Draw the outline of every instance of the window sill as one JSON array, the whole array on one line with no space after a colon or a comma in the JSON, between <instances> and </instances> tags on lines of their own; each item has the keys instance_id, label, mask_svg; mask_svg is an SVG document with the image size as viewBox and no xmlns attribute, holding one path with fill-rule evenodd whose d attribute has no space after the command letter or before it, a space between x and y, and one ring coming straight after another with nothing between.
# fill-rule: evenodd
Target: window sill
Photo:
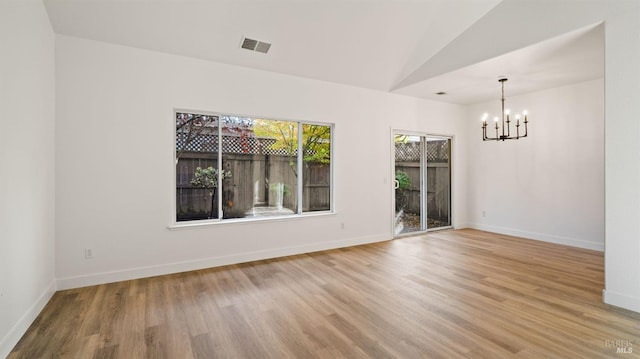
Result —
<instances>
[{"instance_id":1,"label":"window sill","mask_svg":"<svg viewBox=\"0 0 640 359\"><path fill-rule=\"evenodd\" d=\"M311 212L307 213L278 216L258 217L240 218L234 219L212 220L202 220L194 221L176 222L166 227L171 231L191 229L195 229L214 226L234 224L242 224L262 222L270 222L285 221L298 220L317 217L335 216L335 212L331 211L323 211L321 212Z\"/></svg>"}]
</instances>

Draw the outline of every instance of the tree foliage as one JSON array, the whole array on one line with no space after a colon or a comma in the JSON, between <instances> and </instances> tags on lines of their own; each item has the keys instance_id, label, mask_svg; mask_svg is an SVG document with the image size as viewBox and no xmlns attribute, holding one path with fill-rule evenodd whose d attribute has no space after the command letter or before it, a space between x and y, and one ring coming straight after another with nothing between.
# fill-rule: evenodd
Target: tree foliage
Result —
<instances>
[{"instance_id":1,"label":"tree foliage","mask_svg":"<svg viewBox=\"0 0 640 359\"><path fill-rule=\"evenodd\" d=\"M176 137L183 141L177 141L176 145L176 163L181 156L189 146L194 139L201 135L208 133L215 133L217 130L218 120L218 116L214 116L186 113L176 113Z\"/></svg>"},{"instance_id":2,"label":"tree foliage","mask_svg":"<svg viewBox=\"0 0 640 359\"><path fill-rule=\"evenodd\" d=\"M402 171L396 171L395 176L395 181L396 179L398 185L398 189L404 190L409 188L411 184L411 180L409 175L406 172Z\"/></svg>"},{"instance_id":3,"label":"tree foliage","mask_svg":"<svg viewBox=\"0 0 640 359\"><path fill-rule=\"evenodd\" d=\"M203 188L210 189L217 187L218 181L218 170L210 166L206 168L197 167L194 174L194 178L191 180L191 184L195 187L199 187ZM231 171L221 170L221 179L230 178L232 175Z\"/></svg>"},{"instance_id":4,"label":"tree foliage","mask_svg":"<svg viewBox=\"0 0 640 359\"><path fill-rule=\"evenodd\" d=\"M258 137L276 139L275 143L270 146L275 150L284 150L289 158L289 164L291 168L297 176L295 161L298 151L298 126L297 122L278 121L255 119L254 134ZM302 142L303 160L306 162L312 162L324 164L329 164L331 157L331 127L323 125L302 124Z\"/></svg>"},{"instance_id":5,"label":"tree foliage","mask_svg":"<svg viewBox=\"0 0 640 359\"><path fill-rule=\"evenodd\" d=\"M209 219L215 218L215 214L214 214L216 206L215 201L215 192L214 188L216 188L218 184L218 170L210 166L206 168L197 167L194 174L194 177L191 181L191 183L194 187L198 187L208 189L211 199ZM229 178L232 174L231 171L222 170L220 174L221 179Z\"/></svg>"},{"instance_id":6,"label":"tree foliage","mask_svg":"<svg viewBox=\"0 0 640 359\"><path fill-rule=\"evenodd\" d=\"M331 126L303 124L303 150L304 160L308 162L315 162L329 165L331 156L330 152L331 146Z\"/></svg>"}]
</instances>

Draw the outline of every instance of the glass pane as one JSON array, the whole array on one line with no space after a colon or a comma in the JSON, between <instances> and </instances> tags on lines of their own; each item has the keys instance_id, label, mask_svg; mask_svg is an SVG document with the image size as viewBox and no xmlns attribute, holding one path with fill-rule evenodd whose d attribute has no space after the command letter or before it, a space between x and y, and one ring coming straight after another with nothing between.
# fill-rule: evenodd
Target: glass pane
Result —
<instances>
[{"instance_id":1,"label":"glass pane","mask_svg":"<svg viewBox=\"0 0 640 359\"><path fill-rule=\"evenodd\" d=\"M217 218L217 208L215 204L217 196L217 184L212 179L218 165L218 144L217 140L218 124L218 117L198 114L182 113L176 113L176 220L181 221Z\"/></svg>"},{"instance_id":2,"label":"glass pane","mask_svg":"<svg viewBox=\"0 0 640 359\"><path fill-rule=\"evenodd\" d=\"M401 135L394 135L395 153L395 234L407 233L419 231L424 229L422 224L421 215L422 210L421 181L421 159L423 151L421 144L421 137L417 136Z\"/></svg>"},{"instance_id":3,"label":"glass pane","mask_svg":"<svg viewBox=\"0 0 640 359\"><path fill-rule=\"evenodd\" d=\"M450 204L451 202L450 172L450 146L451 140L444 138L427 138L427 228L431 229L441 227L451 226Z\"/></svg>"},{"instance_id":4,"label":"glass pane","mask_svg":"<svg viewBox=\"0 0 640 359\"><path fill-rule=\"evenodd\" d=\"M225 177L222 183L222 193L221 204L223 211L223 218L236 218L290 215L296 213L297 205L297 170L298 123L294 122L227 116L221 116L222 128L222 166Z\"/></svg>"},{"instance_id":5,"label":"glass pane","mask_svg":"<svg viewBox=\"0 0 640 359\"><path fill-rule=\"evenodd\" d=\"M319 125L303 124L303 154L304 158L303 171L303 212L322 211L327 211L331 209L331 152L331 127Z\"/></svg>"}]
</instances>

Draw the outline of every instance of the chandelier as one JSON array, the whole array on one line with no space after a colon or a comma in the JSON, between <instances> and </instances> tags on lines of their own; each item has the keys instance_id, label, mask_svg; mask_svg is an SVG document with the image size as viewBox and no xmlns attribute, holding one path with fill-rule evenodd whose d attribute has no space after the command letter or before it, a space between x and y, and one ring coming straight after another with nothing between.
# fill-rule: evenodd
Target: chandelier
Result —
<instances>
[{"instance_id":1,"label":"chandelier","mask_svg":"<svg viewBox=\"0 0 640 359\"><path fill-rule=\"evenodd\" d=\"M485 113L482 118L483 141L489 141L493 140L498 141L503 140L517 139L527 137L527 126L528 122L526 109L522 113L524 120L524 135L520 135L519 129L520 125L520 114L515 114L516 126L516 132L515 136L510 136L510 123L512 122L510 119L510 112L507 108L505 111L504 83L509 79L505 78L501 78L498 80L501 84L502 90L501 106L502 110L502 127L499 126L499 118L494 116L495 128L495 137L491 137L487 136L487 119L489 115ZM500 128L502 133L500 135ZM504 120L506 115L506 121Z\"/></svg>"}]
</instances>

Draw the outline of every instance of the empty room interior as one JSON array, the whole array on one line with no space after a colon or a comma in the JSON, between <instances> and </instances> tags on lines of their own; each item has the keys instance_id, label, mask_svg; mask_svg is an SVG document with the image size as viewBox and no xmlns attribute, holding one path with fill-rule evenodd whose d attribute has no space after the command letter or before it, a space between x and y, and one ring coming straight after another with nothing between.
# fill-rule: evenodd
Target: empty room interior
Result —
<instances>
[{"instance_id":1,"label":"empty room interior","mask_svg":"<svg viewBox=\"0 0 640 359\"><path fill-rule=\"evenodd\" d=\"M0 358L214 358L355 358L589 358L640 357L640 0L430 0L400 1L0 0Z\"/></svg>"}]
</instances>

